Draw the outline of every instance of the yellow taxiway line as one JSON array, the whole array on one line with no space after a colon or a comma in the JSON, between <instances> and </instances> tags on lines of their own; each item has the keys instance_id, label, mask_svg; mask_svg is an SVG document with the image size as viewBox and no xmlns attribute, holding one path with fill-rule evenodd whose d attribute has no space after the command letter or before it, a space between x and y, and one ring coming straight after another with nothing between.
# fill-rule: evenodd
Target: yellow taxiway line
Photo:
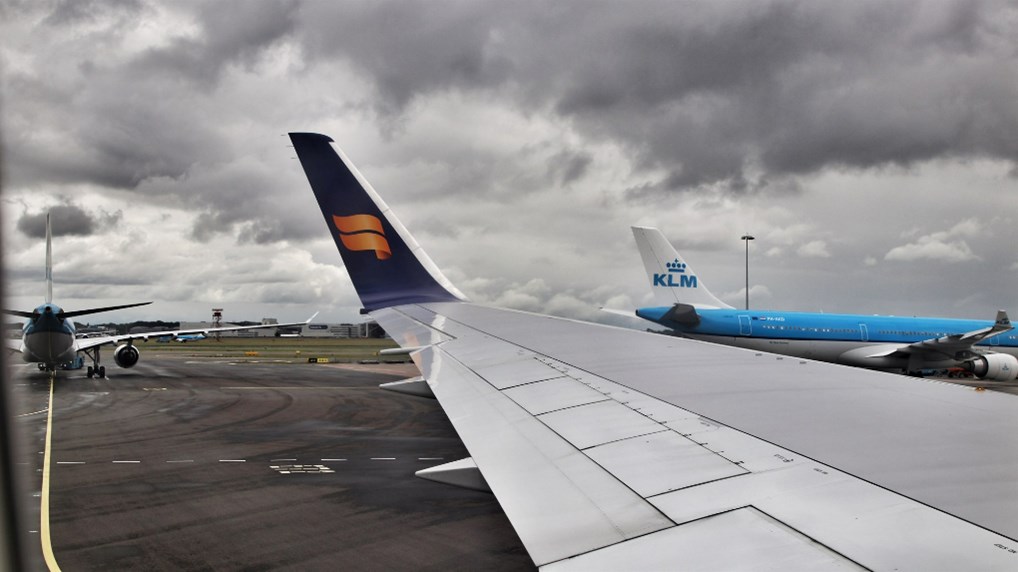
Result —
<instances>
[{"instance_id":1,"label":"yellow taxiway line","mask_svg":"<svg viewBox=\"0 0 1018 572\"><path fill-rule=\"evenodd\" d=\"M50 468L53 404L54 377L50 377L49 401L44 452L41 497L41 505L40 509L41 519L40 528L41 546L45 562L49 570L53 572L59 572L60 569L52 549L50 534L49 501Z\"/></svg>"}]
</instances>

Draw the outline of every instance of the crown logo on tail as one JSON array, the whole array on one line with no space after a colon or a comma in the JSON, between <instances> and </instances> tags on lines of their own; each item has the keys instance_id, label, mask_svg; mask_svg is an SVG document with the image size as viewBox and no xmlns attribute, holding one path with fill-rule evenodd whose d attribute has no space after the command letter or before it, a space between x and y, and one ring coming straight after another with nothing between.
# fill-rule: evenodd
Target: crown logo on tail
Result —
<instances>
[{"instance_id":1,"label":"crown logo on tail","mask_svg":"<svg viewBox=\"0 0 1018 572\"><path fill-rule=\"evenodd\" d=\"M339 236L344 247L351 251L374 251L378 260L385 260L390 258L392 254L380 220L373 215L357 214L359 215L341 216L332 215L333 221L339 232Z\"/></svg>"},{"instance_id":2,"label":"crown logo on tail","mask_svg":"<svg viewBox=\"0 0 1018 572\"><path fill-rule=\"evenodd\" d=\"M672 262L668 262L666 265L668 272L673 272L684 273L686 269L687 265L677 259Z\"/></svg>"}]
</instances>

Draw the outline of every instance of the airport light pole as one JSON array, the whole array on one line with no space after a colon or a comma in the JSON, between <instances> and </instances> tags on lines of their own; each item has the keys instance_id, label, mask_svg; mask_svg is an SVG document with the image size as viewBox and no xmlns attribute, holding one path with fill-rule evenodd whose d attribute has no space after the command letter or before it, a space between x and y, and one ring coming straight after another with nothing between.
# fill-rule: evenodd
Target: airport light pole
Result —
<instances>
[{"instance_id":1,"label":"airport light pole","mask_svg":"<svg viewBox=\"0 0 1018 572\"><path fill-rule=\"evenodd\" d=\"M748 311L749 307L749 241L754 240L755 237L747 233L740 238L745 242L745 281L745 307Z\"/></svg>"}]
</instances>

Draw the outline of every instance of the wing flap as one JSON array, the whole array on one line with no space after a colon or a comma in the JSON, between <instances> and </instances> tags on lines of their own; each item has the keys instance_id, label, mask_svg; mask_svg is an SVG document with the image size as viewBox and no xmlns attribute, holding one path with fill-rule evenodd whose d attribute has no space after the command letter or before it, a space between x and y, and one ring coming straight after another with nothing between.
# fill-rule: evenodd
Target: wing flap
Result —
<instances>
[{"instance_id":1,"label":"wing flap","mask_svg":"<svg viewBox=\"0 0 1018 572\"><path fill-rule=\"evenodd\" d=\"M584 405L543 414L538 419L575 447L581 449L638 436L667 431L666 427L615 401L605 401L597 403Z\"/></svg>"},{"instance_id":2,"label":"wing flap","mask_svg":"<svg viewBox=\"0 0 1018 572\"><path fill-rule=\"evenodd\" d=\"M604 570L669 570L676 569L705 571L758 570L865 570L865 568L764 513L750 506L708 517L687 525L662 531L622 544L616 545L542 568L542 572L558 572Z\"/></svg>"},{"instance_id":3,"label":"wing flap","mask_svg":"<svg viewBox=\"0 0 1018 572\"><path fill-rule=\"evenodd\" d=\"M541 565L654 532L672 525L661 513L530 414L440 347L423 350L414 357L491 489L499 500L536 564Z\"/></svg>"}]
</instances>

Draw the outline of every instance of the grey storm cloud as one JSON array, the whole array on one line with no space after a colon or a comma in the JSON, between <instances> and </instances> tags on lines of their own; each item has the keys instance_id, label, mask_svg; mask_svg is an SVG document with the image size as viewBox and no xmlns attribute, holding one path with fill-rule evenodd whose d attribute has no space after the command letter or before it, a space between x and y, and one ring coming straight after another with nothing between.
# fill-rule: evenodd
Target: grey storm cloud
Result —
<instances>
[{"instance_id":1,"label":"grey storm cloud","mask_svg":"<svg viewBox=\"0 0 1018 572\"><path fill-rule=\"evenodd\" d=\"M46 211L35 213L26 212L18 219L17 226L18 230L30 238L46 238L46 217L48 212L51 217L52 232L54 236L66 236L70 235L85 236L102 233L116 225L122 219L122 212L118 210L112 213L101 211L97 213L91 213L80 207L69 202L51 207Z\"/></svg>"},{"instance_id":2,"label":"grey storm cloud","mask_svg":"<svg viewBox=\"0 0 1018 572\"><path fill-rule=\"evenodd\" d=\"M220 121L224 77L235 70L252 70L274 46L295 47L290 77L297 81L343 60L375 91L364 104L381 132L397 128L416 101L454 91L483 96L523 112L558 118L588 141L617 144L638 169L654 174L657 182L645 182L627 192L639 198L670 190L802 191L798 178L830 168L868 169L948 158L1018 159L1018 85L1014 80L1018 40L1009 25L1018 19L1018 7L998 0L925 2L662 1L462 2L455 1L217 2L158 5L138 0L116 2L11 3L0 6L2 13L33 12L40 16L23 18L54 40L39 46L37 62L53 70L32 74L14 67L5 77L8 113L18 118L5 126L10 181L16 185L88 183L176 200L200 213L192 235L205 241L218 231L238 230L241 241L260 243L310 236L306 226L270 205L279 181L271 167L240 169L231 162L244 152L242 140ZM514 181L513 187L571 186L595 167L592 153L566 145L551 157L545 180ZM463 153L449 159L448 189L497 189L498 166L491 156ZM118 40L161 9L174 12L191 26L143 49L120 53Z\"/></svg>"},{"instance_id":3,"label":"grey storm cloud","mask_svg":"<svg viewBox=\"0 0 1018 572\"><path fill-rule=\"evenodd\" d=\"M177 39L164 47L155 48L143 54L130 65L134 73L166 73L176 77L190 78L198 89L211 90L218 82L224 66L234 63L250 68L258 59L262 52L292 32L298 3L294 0L247 2L238 0L201 4L194 17L201 26L201 33L197 37Z\"/></svg>"},{"instance_id":4,"label":"grey storm cloud","mask_svg":"<svg viewBox=\"0 0 1018 572\"><path fill-rule=\"evenodd\" d=\"M312 58L343 56L375 81L382 111L399 115L414 98L446 90L485 90L516 98L520 107L554 110L586 133L623 143L635 153L642 166L666 169L660 188L679 189L722 182L729 190L749 189L753 173L762 171L764 182L832 167L869 168L943 158L986 157L1011 161L1018 159L1018 84L1014 83L1016 37L1008 23L1016 19L1016 6L998 1L962 1L936 2L669 2L443 3L384 2L306 5L307 34L302 37Z\"/></svg>"}]
</instances>

